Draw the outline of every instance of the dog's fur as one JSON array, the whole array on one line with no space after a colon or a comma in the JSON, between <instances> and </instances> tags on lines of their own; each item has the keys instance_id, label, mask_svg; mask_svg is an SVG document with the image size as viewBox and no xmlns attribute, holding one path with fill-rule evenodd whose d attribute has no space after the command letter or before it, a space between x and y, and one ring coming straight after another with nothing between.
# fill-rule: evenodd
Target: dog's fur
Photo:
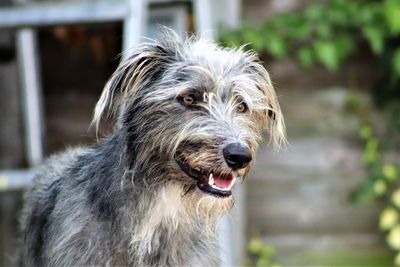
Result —
<instances>
[{"instance_id":1,"label":"dog's fur","mask_svg":"<svg viewBox=\"0 0 400 267\"><path fill-rule=\"evenodd\" d=\"M262 66L254 53L238 49L223 49L210 42L193 38L181 40L172 32L166 31L157 42L151 42L141 45L131 57L120 65L107 84L96 107L93 122L97 126L106 113L111 112L117 118L114 133L90 148L73 149L50 158L41 169L28 193L21 222L24 235L22 260L26 266L218 266L218 249L216 245L216 223L233 205L232 197L217 197L199 190L197 181L184 173L177 163L176 158L183 159L190 166L225 175L233 172L239 177L245 177L251 165L236 171L229 168L222 154L223 147L231 143L239 143L246 147L254 156L263 131L268 130L272 142L279 146L285 139L283 118L268 73ZM182 104L182 97L190 93L202 99L192 106ZM238 111L239 103L245 103L247 109Z\"/></svg>"}]
</instances>

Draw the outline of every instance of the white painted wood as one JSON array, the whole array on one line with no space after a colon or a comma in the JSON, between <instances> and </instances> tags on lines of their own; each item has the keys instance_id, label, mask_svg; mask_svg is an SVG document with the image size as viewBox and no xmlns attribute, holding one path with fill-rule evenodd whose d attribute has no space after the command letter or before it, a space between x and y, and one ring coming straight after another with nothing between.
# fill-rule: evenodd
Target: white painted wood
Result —
<instances>
[{"instance_id":1,"label":"white painted wood","mask_svg":"<svg viewBox=\"0 0 400 267\"><path fill-rule=\"evenodd\" d=\"M122 21L127 15L129 11L127 7L127 1L121 0L115 0L111 1L107 0L93 1L84 0L82 1L74 1L33 3L18 5L20 6L4 7L0 8L0 28L34 27L45 26L69 24L90 23L114 21ZM132 2L141 2L140 0Z\"/></svg>"},{"instance_id":2,"label":"white painted wood","mask_svg":"<svg viewBox=\"0 0 400 267\"><path fill-rule=\"evenodd\" d=\"M26 28L17 31L16 36L17 47L18 65L24 112L25 138L25 143L28 163L32 166L38 165L43 159L43 139L44 135L43 126L42 105L41 82L39 72L39 61L37 53L37 45L36 34L32 29Z\"/></svg>"},{"instance_id":3,"label":"white painted wood","mask_svg":"<svg viewBox=\"0 0 400 267\"><path fill-rule=\"evenodd\" d=\"M123 22L123 46L122 44L123 52L123 59L129 57L133 53L133 49L139 44L141 39L144 35L146 27L147 20L148 14L148 4L147 0L127 0L128 7L128 13L126 17Z\"/></svg>"},{"instance_id":4,"label":"white painted wood","mask_svg":"<svg viewBox=\"0 0 400 267\"><path fill-rule=\"evenodd\" d=\"M204 38L207 38L211 40L215 40L216 35L215 32L214 23L212 15L212 0L193 0L193 4L195 19L195 25L197 34Z\"/></svg>"}]
</instances>

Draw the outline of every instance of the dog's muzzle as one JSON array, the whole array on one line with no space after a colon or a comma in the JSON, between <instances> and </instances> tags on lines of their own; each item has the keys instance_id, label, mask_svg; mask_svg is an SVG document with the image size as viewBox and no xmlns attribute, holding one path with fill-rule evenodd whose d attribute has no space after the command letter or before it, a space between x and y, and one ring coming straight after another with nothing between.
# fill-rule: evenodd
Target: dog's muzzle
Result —
<instances>
[{"instance_id":1,"label":"dog's muzzle","mask_svg":"<svg viewBox=\"0 0 400 267\"><path fill-rule=\"evenodd\" d=\"M192 178L196 180L198 188L204 192L212 195L218 197L228 197L232 195L232 188L237 178L237 174L235 171L225 174L218 173L217 171L203 170L199 168L193 168L185 161L180 159L176 159L176 161L182 171L187 175Z\"/></svg>"}]
</instances>

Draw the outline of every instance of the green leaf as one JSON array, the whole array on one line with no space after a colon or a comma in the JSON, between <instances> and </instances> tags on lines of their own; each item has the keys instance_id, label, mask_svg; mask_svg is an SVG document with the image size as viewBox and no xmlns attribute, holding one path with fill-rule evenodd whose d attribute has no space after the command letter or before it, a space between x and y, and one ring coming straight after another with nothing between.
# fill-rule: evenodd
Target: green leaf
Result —
<instances>
[{"instance_id":1,"label":"green leaf","mask_svg":"<svg viewBox=\"0 0 400 267\"><path fill-rule=\"evenodd\" d=\"M312 48L307 47L301 47L297 52L297 57L300 62L305 68L309 68L313 66L315 61L315 59Z\"/></svg>"},{"instance_id":2,"label":"green leaf","mask_svg":"<svg viewBox=\"0 0 400 267\"><path fill-rule=\"evenodd\" d=\"M274 253L274 249L272 247L268 246L263 246L262 250L260 252L260 256L264 258L271 258Z\"/></svg>"},{"instance_id":3,"label":"green leaf","mask_svg":"<svg viewBox=\"0 0 400 267\"><path fill-rule=\"evenodd\" d=\"M265 47L268 52L273 56L279 59L281 59L283 58L287 55L288 49L287 45L284 39L278 35L270 35L266 41L265 43Z\"/></svg>"},{"instance_id":4,"label":"green leaf","mask_svg":"<svg viewBox=\"0 0 400 267\"><path fill-rule=\"evenodd\" d=\"M394 71L398 78L399 77L400 79L400 48L397 48L395 51L393 59L393 65Z\"/></svg>"},{"instance_id":5,"label":"green leaf","mask_svg":"<svg viewBox=\"0 0 400 267\"><path fill-rule=\"evenodd\" d=\"M346 9L346 13L348 17L349 20L353 20L354 22L355 17L357 17L361 14L359 14L361 7L362 6L368 3L366 3L365 2L367 1L349 1L347 0L346 3L347 8Z\"/></svg>"},{"instance_id":6,"label":"green leaf","mask_svg":"<svg viewBox=\"0 0 400 267\"><path fill-rule=\"evenodd\" d=\"M224 35L221 39L222 44L229 47L237 47L244 43L243 42L241 39L241 37L238 32L228 32L224 34Z\"/></svg>"},{"instance_id":7,"label":"green leaf","mask_svg":"<svg viewBox=\"0 0 400 267\"><path fill-rule=\"evenodd\" d=\"M384 15L389 28L392 35L395 35L400 33L400 1L398 0L385 0L384 5Z\"/></svg>"},{"instance_id":8,"label":"green leaf","mask_svg":"<svg viewBox=\"0 0 400 267\"><path fill-rule=\"evenodd\" d=\"M345 34L338 36L335 41L335 45L337 50L337 52L339 59L340 62L348 56L354 50L356 41L349 35L343 35Z\"/></svg>"},{"instance_id":9,"label":"green leaf","mask_svg":"<svg viewBox=\"0 0 400 267\"><path fill-rule=\"evenodd\" d=\"M314 21L318 20L323 17L324 11L322 6L317 4L311 4L306 8L305 13L306 18L312 21Z\"/></svg>"},{"instance_id":10,"label":"green leaf","mask_svg":"<svg viewBox=\"0 0 400 267\"><path fill-rule=\"evenodd\" d=\"M311 28L308 24L304 23L299 23L292 27L291 32L293 39L305 39L310 37L311 32Z\"/></svg>"},{"instance_id":11,"label":"green leaf","mask_svg":"<svg viewBox=\"0 0 400 267\"><path fill-rule=\"evenodd\" d=\"M372 134L372 130L371 126L367 125L363 125L360 130L360 136L363 140L367 140L367 139L371 138Z\"/></svg>"},{"instance_id":12,"label":"green leaf","mask_svg":"<svg viewBox=\"0 0 400 267\"><path fill-rule=\"evenodd\" d=\"M349 18L350 19L346 12L342 9L337 8L339 7L333 6L327 10L327 20L332 24L344 26L347 26L349 22Z\"/></svg>"},{"instance_id":13,"label":"green leaf","mask_svg":"<svg viewBox=\"0 0 400 267\"><path fill-rule=\"evenodd\" d=\"M373 25L375 26L370 26L363 28L363 33L365 37L368 41L371 47L372 51L376 54L380 54L383 52L385 35L383 30L381 27L377 26Z\"/></svg>"},{"instance_id":14,"label":"green leaf","mask_svg":"<svg viewBox=\"0 0 400 267\"><path fill-rule=\"evenodd\" d=\"M318 59L329 71L337 71L339 67L339 61L338 52L333 42L327 41L319 41L314 44L314 46L315 52Z\"/></svg>"},{"instance_id":15,"label":"green leaf","mask_svg":"<svg viewBox=\"0 0 400 267\"><path fill-rule=\"evenodd\" d=\"M284 28L289 24L292 19L292 15L289 13L283 13L278 15L269 23L273 24L274 27L279 30L280 28Z\"/></svg>"},{"instance_id":16,"label":"green leaf","mask_svg":"<svg viewBox=\"0 0 400 267\"><path fill-rule=\"evenodd\" d=\"M252 239L248 244L247 248L250 253L255 254L259 254L262 250L264 245L263 244L259 239Z\"/></svg>"},{"instance_id":17,"label":"green leaf","mask_svg":"<svg viewBox=\"0 0 400 267\"><path fill-rule=\"evenodd\" d=\"M323 38L329 38L331 36L332 32L331 25L327 23L318 23L318 25L316 25L316 30L319 36Z\"/></svg>"},{"instance_id":18,"label":"green leaf","mask_svg":"<svg viewBox=\"0 0 400 267\"><path fill-rule=\"evenodd\" d=\"M257 51L258 52L262 52L264 46L263 42L263 38L261 34L259 34L255 28L252 28L246 27L243 32L244 42L246 43L250 43L253 49Z\"/></svg>"},{"instance_id":19,"label":"green leaf","mask_svg":"<svg viewBox=\"0 0 400 267\"><path fill-rule=\"evenodd\" d=\"M380 158L380 156L378 152L378 148L379 144L378 140L376 138L372 137L373 138L369 138L366 144L365 149L363 155L363 160L366 165L372 165L378 162Z\"/></svg>"},{"instance_id":20,"label":"green leaf","mask_svg":"<svg viewBox=\"0 0 400 267\"><path fill-rule=\"evenodd\" d=\"M397 168L392 164L385 164L382 169L382 172L385 178L389 181L395 181L397 178ZM399 192L399 197L400 195L400 190ZM399 202L400 204L400 201Z\"/></svg>"},{"instance_id":21,"label":"green leaf","mask_svg":"<svg viewBox=\"0 0 400 267\"><path fill-rule=\"evenodd\" d=\"M301 39L306 39L310 37L311 32L311 28L309 24L304 19L304 18L296 14L294 14L289 17L288 22L285 26L284 28L285 32L285 36L293 40L293 41Z\"/></svg>"},{"instance_id":22,"label":"green leaf","mask_svg":"<svg viewBox=\"0 0 400 267\"><path fill-rule=\"evenodd\" d=\"M258 258L258 259L256 263L256 267L266 267L270 266L270 260L269 258L265 258L262 257Z\"/></svg>"},{"instance_id":23,"label":"green leaf","mask_svg":"<svg viewBox=\"0 0 400 267\"><path fill-rule=\"evenodd\" d=\"M381 3L377 2L369 2L371 3L361 5L359 12L359 22L361 23L361 27L363 25L380 24L379 25L383 24L381 22L384 18L382 17L383 13L382 8L383 10L383 7ZM379 21L379 23L376 22Z\"/></svg>"}]
</instances>

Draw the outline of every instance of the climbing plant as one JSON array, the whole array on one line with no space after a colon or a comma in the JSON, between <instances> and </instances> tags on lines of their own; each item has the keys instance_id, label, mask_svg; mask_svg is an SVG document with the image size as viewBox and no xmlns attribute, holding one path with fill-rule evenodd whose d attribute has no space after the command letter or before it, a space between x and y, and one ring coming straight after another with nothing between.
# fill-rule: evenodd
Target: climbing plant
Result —
<instances>
[{"instance_id":1,"label":"climbing plant","mask_svg":"<svg viewBox=\"0 0 400 267\"><path fill-rule=\"evenodd\" d=\"M354 97L350 97L347 102L346 108L354 114L356 114L361 124L359 135L364 147L362 160L368 176L360 188L353 193L351 197L353 201L360 201L373 199L380 200L385 204L383 209L380 214L380 220L379 227L386 235L386 240L388 245L397 252L395 259L395 264L400 267L400 169L397 146L392 144L385 145L388 140L390 144L393 138L391 137L385 139L379 136L372 120L372 111ZM384 156L389 153L394 153L395 157L389 160ZM392 132L393 124L385 133L386 138ZM393 115L390 111L387 115Z\"/></svg>"},{"instance_id":2,"label":"climbing plant","mask_svg":"<svg viewBox=\"0 0 400 267\"><path fill-rule=\"evenodd\" d=\"M273 258L274 258L275 250L272 246L269 246L263 243L260 239L255 238L251 240L250 241L247 247L247 250L250 257L246 265L244 266L266 267L282 267L281 265L275 262Z\"/></svg>"},{"instance_id":3,"label":"climbing plant","mask_svg":"<svg viewBox=\"0 0 400 267\"><path fill-rule=\"evenodd\" d=\"M291 12L277 15L257 28L245 22L239 30L227 32L221 36L221 42L227 46L239 46L245 44L250 48L262 53L267 53L278 60L293 54L305 68L310 68L319 63L331 71L337 71L345 59L357 51L357 47L364 41L368 43L372 51L377 57L383 56L393 40L399 39L400 31L400 0L351 0L332 0L308 5L302 12ZM400 47L394 47L392 52L391 69L395 78L400 78Z\"/></svg>"}]
</instances>

